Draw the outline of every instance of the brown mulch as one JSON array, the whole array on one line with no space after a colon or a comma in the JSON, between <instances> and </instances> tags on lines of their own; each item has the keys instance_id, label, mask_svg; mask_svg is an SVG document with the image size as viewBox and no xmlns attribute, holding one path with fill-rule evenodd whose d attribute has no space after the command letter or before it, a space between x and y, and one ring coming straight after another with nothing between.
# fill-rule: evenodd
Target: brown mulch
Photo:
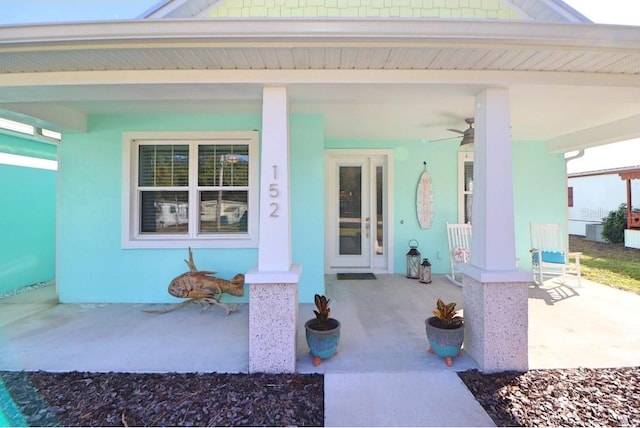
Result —
<instances>
[{"instance_id":1,"label":"brown mulch","mask_svg":"<svg viewBox=\"0 0 640 428\"><path fill-rule=\"evenodd\" d=\"M593 369L534 370L524 373L509 372L493 374L482 374L474 370L460 373L458 375L498 426L640 426L640 367L629 368Z\"/></svg>"},{"instance_id":2,"label":"brown mulch","mask_svg":"<svg viewBox=\"0 0 640 428\"><path fill-rule=\"evenodd\" d=\"M7 390L0 389L0 427L3 414L9 425L58 426L322 426L324 422L323 376L318 374L174 374L90 373L0 372L0 378ZM473 370L458 374L497 426L640 426L640 367L611 369L587 369L533 370L526 373L507 372L494 374L483 374Z\"/></svg>"},{"instance_id":3,"label":"brown mulch","mask_svg":"<svg viewBox=\"0 0 640 428\"><path fill-rule=\"evenodd\" d=\"M324 422L324 376L316 374L278 375L256 374L175 374L95 373L78 372L62 373L34 372L0 372L0 379L4 384L8 394L0 389L0 427L3 413L11 425L48 426L322 426Z\"/></svg>"}]
</instances>

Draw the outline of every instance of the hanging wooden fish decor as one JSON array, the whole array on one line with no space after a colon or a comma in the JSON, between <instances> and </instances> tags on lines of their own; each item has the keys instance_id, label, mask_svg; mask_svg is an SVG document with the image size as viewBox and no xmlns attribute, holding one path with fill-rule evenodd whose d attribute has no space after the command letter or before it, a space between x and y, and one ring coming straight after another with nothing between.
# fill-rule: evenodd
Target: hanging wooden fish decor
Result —
<instances>
[{"instance_id":1,"label":"hanging wooden fish decor","mask_svg":"<svg viewBox=\"0 0 640 428\"><path fill-rule=\"evenodd\" d=\"M433 216L433 205L432 182L430 175L427 170L426 162L424 162L424 170L421 175L417 185L416 200L417 217L421 228L424 229L430 228Z\"/></svg>"}]
</instances>

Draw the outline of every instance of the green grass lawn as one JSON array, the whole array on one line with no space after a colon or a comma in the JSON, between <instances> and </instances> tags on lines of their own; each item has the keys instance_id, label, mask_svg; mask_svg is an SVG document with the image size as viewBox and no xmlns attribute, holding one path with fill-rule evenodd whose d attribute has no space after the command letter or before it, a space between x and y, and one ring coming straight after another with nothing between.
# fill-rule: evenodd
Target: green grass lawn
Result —
<instances>
[{"instance_id":1,"label":"green grass lawn","mask_svg":"<svg viewBox=\"0 0 640 428\"><path fill-rule=\"evenodd\" d=\"M606 285L640 294L640 250L636 249L625 248L623 244L612 244L587 241L583 238L571 235L569 239L569 251L579 251L583 253L581 258L582 276L586 279Z\"/></svg>"}]
</instances>

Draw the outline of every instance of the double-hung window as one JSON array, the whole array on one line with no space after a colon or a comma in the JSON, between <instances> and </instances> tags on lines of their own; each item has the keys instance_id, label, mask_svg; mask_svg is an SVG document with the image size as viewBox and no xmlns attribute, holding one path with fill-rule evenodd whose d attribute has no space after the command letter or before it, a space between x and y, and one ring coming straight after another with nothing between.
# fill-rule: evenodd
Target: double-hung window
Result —
<instances>
[{"instance_id":1,"label":"double-hung window","mask_svg":"<svg viewBox=\"0 0 640 428\"><path fill-rule=\"evenodd\" d=\"M123 196L123 228L122 243L124 248L221 247L257 247L258 197L258 177L257 132L234 132L228 133L124 133L123 166L124 175Z\"/></svg>"}]
</instances>

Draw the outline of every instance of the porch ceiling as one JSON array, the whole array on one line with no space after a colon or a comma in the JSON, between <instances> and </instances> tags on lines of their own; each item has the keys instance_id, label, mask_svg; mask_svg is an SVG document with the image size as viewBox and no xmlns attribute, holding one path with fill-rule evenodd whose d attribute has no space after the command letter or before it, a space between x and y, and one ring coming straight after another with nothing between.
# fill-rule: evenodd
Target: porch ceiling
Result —
<instances>
[{"instance_id":1,"label":"porch ceiling","mask_svg":"<svg viewBox=\"0 0 640 428\"><path fill-rule=\"evenodd\" d=\"M363 21L268 20L204 21L135 21L0 28L0 115L31 120L55 129L82 130L89 115L114 112L129 113L168 112L260 112L263 85L283 85L289 88L292 112L308 112L324 114L327 138L399 138L429 140L455 136L447 128L465 129L464 117L473 116L475 94L486 86L509 87L511 98L512 138L548 140L551 151L564 151L640 136L640 32L638 28L589 24L570 24L412 20L398 21L367 20Z\"/></svg>"}]
</instances>

